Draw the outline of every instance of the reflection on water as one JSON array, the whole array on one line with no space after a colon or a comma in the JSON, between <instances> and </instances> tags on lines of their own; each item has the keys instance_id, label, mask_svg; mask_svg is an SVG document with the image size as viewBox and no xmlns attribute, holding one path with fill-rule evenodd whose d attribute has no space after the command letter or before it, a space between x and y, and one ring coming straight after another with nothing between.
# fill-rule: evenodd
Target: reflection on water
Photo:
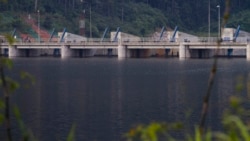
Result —
<instances>
[{"instance_id":1,"label":"reflection on water","mask_svg":"<svg viewBox=\"0 0 250 141\"><path fill-rule=\"evenodd\" d=\"M76 140L101 141L116 141L121 140L122 135L130 128L138 124L142 123L146 124L152 121L163 121L167 122L180 121L191 127L199 122L202 100L205 93L210 69L213 61L209 59L203 60L189 60L181 61L177 59L162 58L138 59L131 59L119 60L115 58L75 58L62 60L59 58L20 58L14 59L15 65L15 71L20 70L25 70L36 76L36 85L28 89L22 89L15 94L12 98L15 103L19 106L25 122L32 130L34 134L41 141L46 141L65 140L68 132L73 123L77 124L76 133ZM236 85L237 76L242 76L247 83L249 64L245 59L223 59L219 61L219 66L217 75L211 98L211 107L209 111L208 125L213 129L219 129L219 122L221 114L225 108L229 96L237 93L234 88ZM242 95L247 97L247 90L243 90ZM19 74L15 73L15 77Z\"/></svg>"}]
</instances>

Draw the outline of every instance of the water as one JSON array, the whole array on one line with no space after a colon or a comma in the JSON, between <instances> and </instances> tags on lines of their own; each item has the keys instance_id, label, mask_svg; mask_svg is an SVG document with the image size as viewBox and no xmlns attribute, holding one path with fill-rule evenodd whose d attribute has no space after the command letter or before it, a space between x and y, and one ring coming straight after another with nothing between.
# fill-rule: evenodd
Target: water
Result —
<instances>
[{"instance_id":1,"label":"water","mask_svg":"<svg viewBox=\"0 0 250 141\"><path fill-rule=\"evenodd\" d=\"M41 141L57 141L66 140L67 135L72 125L76 123L76 141L117 141L122 140L123 134L133 127L139 124L145 124L155 121L169 122L180 121L184 123L190 128L199 123L201 110L202 100L207 88L208 79L213 60L211 59L193 59L181 61L177 58L163 58L129 59L119 60L116 58L73 58L69 59L53 58L18 58L14 60L14 69L11 75L16 78L19 76L18 71L24 70L34 75L36 80L35 85L25 90L26 85L29 81L21 80L22 88L12 96L12 103L16 103L20 109L25 124L32 130L34 135ZM212 93L207 124L211 128L216 130L220 128L220 124L221 114L227 106L229 96L240 93L241 96L248 97L250 94L246 88L241 92L237 92L235 88L238 81L243 81L246 87L249 78L250 62L245 61L245 58L239 59L220 59L217 76ZM12 132L16 134L20 131L15 127Z\"/></svg>"}]
</instances>

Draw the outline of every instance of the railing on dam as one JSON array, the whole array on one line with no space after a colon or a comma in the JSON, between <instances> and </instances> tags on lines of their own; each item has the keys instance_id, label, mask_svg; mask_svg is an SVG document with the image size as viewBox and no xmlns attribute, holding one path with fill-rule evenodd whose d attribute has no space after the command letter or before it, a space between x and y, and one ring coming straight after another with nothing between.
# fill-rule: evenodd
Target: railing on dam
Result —
<instances>
[{"instance_id":1,"label":"railing on dam","mask_svg":"<svg viewBox=\"0 0 250 141\"><path fill-rule=\"evenodd\" d=\"M73 45L94 46L98 46L102 45L109 46L107 45L114 46L119 44L123 44L127 45L131 44L136 45L136 44L145 45L151 45L151 44L155 45L159 44L160 45L164 44L171 45L188 42L193 43L215 43L218 41L218 37L199 37L191 36L189 37L181 37L177 38L173 41L171 41L167 38L158 39L160 38L158 37L135 37L131 38L127 37L124 37L115 42L111 40L113 39L107 38L103 39L99 38L88 38L72 40L66 39L62 42L61 43L59 38L57 38L50 41L48 40L50 39L43 39L39 41L35 39L33 40L29 40L15 39L15 44L20 45L32 45L36 46L37 45L41 46L46 45L52 46L67 45ZM241 43L248 43L250 42L250 38L248 37L238 37L234 42ZM7 46L8 44L5 40L0 43L3 46ZM225 42L230 42L232 43L233 41L222 41Z\"/></svg>"}]
</instances>

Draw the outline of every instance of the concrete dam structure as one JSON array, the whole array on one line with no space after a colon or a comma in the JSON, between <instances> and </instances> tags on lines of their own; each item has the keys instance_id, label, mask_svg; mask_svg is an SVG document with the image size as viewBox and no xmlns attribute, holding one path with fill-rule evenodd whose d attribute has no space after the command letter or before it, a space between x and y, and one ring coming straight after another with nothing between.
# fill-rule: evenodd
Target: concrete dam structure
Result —
<instances>
[{"instance_id":1,"label":"concrete dam structure","mask_svg":"<svg viewBox=\"0 0 250 141\"><path fill-rule=\"evenodd\" d=\"M157 33L153 36L148 38L135 36L133 35L121 32L111 32L110 39L88 38L73 34L67 32L58 34L58 41L48 42L21 42L23 41L16 42L12 45L10 45L6 42L2 41L0 45L2 49L2 53L11 57L24 57L47 56L60 56L61 58L74 57L108 56L116 56L119 58L129 58L134 57L138 58L142 57L161 56L177 56L181 59L188 58L208 58L212 57L216 55L221 56L244 56L248 59L250 59L250 44L248 39L248 35L249 34L243 33L247 36L238 38L235 41L230 39L235 37L230 35L236 32L233 30L226 30L225 34L222 34L222 39L219 43L217 38L204 38L195 36L185 33L180 32L176 30L172 32L161 33ZM242 33L240 32L240 36Z\"/></svg>"}]
</instances>

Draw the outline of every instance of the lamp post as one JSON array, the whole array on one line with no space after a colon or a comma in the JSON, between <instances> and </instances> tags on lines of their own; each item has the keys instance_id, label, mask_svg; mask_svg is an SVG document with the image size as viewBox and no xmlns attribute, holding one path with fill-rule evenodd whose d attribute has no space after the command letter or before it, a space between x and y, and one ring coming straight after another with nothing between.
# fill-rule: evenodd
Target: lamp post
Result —
<instances>
[{"instance_id":1,"label":"lamp post","mask_svg":"<svg viewBox=\"0 0 250 141\"><path fill-rule=\"evenodd\" d=\"M85 36L85 9L83 9L83 0L81 0L82 5L81 3L82 7L81 10L82 8L82 12L80 16L79 27L80 32L79 32L81 36Z\"/></svg>"},{"instance_id":2,"label":"lamp post","mask_svg":"<svg viewBox=\"0 0 250 141\"><path fill-rule=\"evenodd\" d=\"M91 2L90 4L90 38L92 38L92 18L91 11L92 13L91 9L92 11L91 6Z\"/></svg>"},{"instance_id":3,"label":"lamp post","mask_svg":"<svg viewBox=\"0 0 250 141\"><path fill-rule=\"evenodd\" d=\"M210 16L211 18L210 13L210 7L211 9L210 4L210 0L209 0L208 5L208 40L210 43Z\"/></svg>"},{"instance_id":4,"label":"lamp post","mask_svg":"<svg viewBox=\"0 0 250 141\"><path fill-rule=\"evenodd\" d=\"M221 30L220 23L220 5L217 5L218 11L218 39L220 39L220 34Z\"/></svg>"},{"instance_id":5,"label":"lamp post","mask_svg":"<svg viewBox=\"0 0 250 141\"><path fill-rule=\"evenodd\" d=\"M37 10L38 14L38 41L40 44L40 12L41 11Z\"/></svg>"},{"instance_id":6,"label":"lamp post","mask_svg":"<svg viewBox=\"0 0 250 141\"><path fill-rule=\"evenodd\" d=\"M90 27L89 31L89 35L91 39L92 37L92 10L91 3L85 2L82 0L80 0L83 5L86 4L87 4L87 5L89 8L89 18L90 22L89 29ZM84 11L84 16L85 14L85 9ZM85 25L84 26L85 28Z\"/></svg>"}]
</instances>

